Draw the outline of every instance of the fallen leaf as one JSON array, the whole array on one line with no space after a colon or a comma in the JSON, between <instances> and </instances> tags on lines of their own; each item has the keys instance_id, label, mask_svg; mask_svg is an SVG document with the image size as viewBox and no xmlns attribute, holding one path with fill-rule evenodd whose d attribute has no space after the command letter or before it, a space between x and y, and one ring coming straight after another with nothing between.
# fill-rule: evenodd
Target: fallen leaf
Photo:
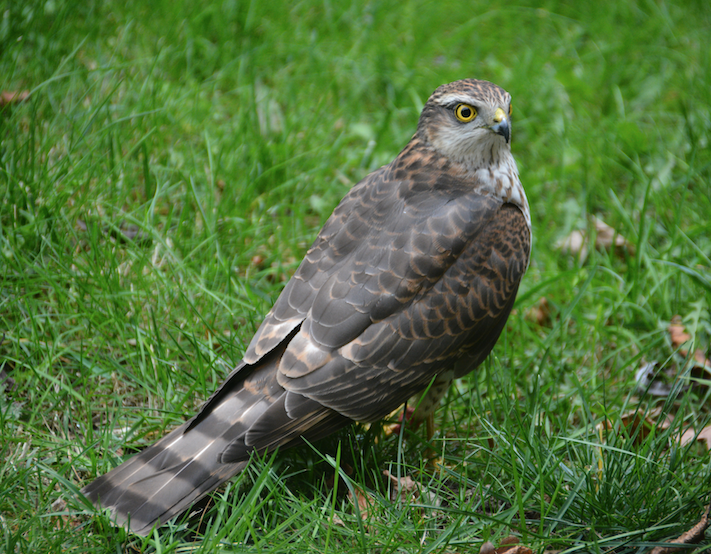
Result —
<instances>
[{"instance_id":1,"label":"fallen leaf","mask_svg":"<svg viewBox=\"0 0 711 554\"><path fill-rule=\"evenodd\" d=\"M708 505L700 521L696 525L676 539L672 540L667 544L674 545L681 545L696 544L704 539L706 529L710 526L708 517L711 504ZM679 552L689 552L688 548L673 546L659 546L652 549L650 554L671 554Z\"/></svg>"},{"instance_id":2,"label":"fallen leaf","mask_svg":"<svg viewBox=\"0 0 711 554\"><path fill-rule=\"evenodd\" d=\"M628 437L634 437L634 445L640 445L656 428L665 429L669 427L674 419L668 413L663 420L659 421L658 418L662 412L661 407L643 414L640 410L634 410L624 413L619 416L619 420ZM603 435L602 430L613 431L616 425L608 419L598 425L599 435Z\"/></svg>"},{"instance_id":3,"label":"fallen leaf","mask_svg":"<svg viewBox=\"0 0 711 554\"><path fill-rule=\"evenodd\" d=\"M550 306L546 297L541 297L538 302L526 310L525 315L526 319L540 326L550 326L551 322L551 311Z\"/></svg>"},{"instance_id":4,"label":"fallen leaf","mask_svg":"<svg viewBox=\"0 0 711 554\"><path fill-rule=\"evenodd\" d=\"M594 246L597 250L604 251L614 250L614 252L617 256L622 257L626 254L633 257L635 253L635 246L613 228L595 216L590 216L590 223L587 229L595 228L595 235ZM581 263L585 260L591 246L591 240L588 234L589 230L574 230L569 235L558 242L555 246L562 251L579 257Z\"/></svg>"},{"instance_id":5,"label":"fallen leaf","mask_svg":"<svg viewBox=\"0 0 711 554\"><path fill-rule=\"evenodd\" d=\"M374 497L356 485L354 483L353 490L349 489L347 497L350 503L357 508L357 512L362 520L364 521L368 519L371 511L375 506L375 501ZM334 515L331 520L331 523L345 527L345 522L338 515Z\"/></svg>"},{"instance_id":6,"label":"fallen leaf","mask_svg":"<svg viewBox=\"0 0 711 554\"><path fill-rule=\"evenodd\" d=\"M505 538L501 541L500 545L497 549L491 542L487 541L482 544L479 554L532 554L533 551L529 548L519 543L518 537L510 536Z\"/></svg>"},{"instance_id":7,"label":"fallen leaf","mask_svg":"<svg viewBox=\"0 0 711 554\"><path fill-rule=\"evenodd\" d=\"M251 263L252 265L259 269L263 269L264 267L265 261L265 257L259 254L252 256Z\"/></svg>"},{"instance_id":8,"label":"fallen leaf","mask_svg":"<svg viewBox=\"0 0 711 554\"><path fill-rule=\"evenodd\" d=\"M653 396L666 397L671 393L672 386L664 382L659 379L659 363L655 361L651 362L643 363L637 371L635 375L635 381L639 392Z\"/></svg>"},{"instance_id":9,"label":"fallen leaf","mask_svg":"<svg viewBox=\"0 0 711 554\"><path fill-rule=\"evenodd\" d=\"M609 250L614 247L616 255L622 255L625 251L634 256L635 246L610 226L598 218L593 216L593 220L596 232L596 236L595 245L598 250Z\"/></svg>"},{"instance_id":10,"label":"fallen leaf","mask_svg":"<svg viewBox=\"0 0 711 554\"><path fill-rule=\"evenodd\" d=\"M24 90L22 91L4 91L0 92L0 108L10 105L20 103L26 100L29 96L29 91Z\"/></svg>"},{"instance_id":11,"label":"fallen leaf","mask_svg":"<svg viewBox=\"0 0 711 554\"><path fill-rule=\"evenodd\" d=\"M50 506L51 513L50 514L50 519L54 524L57 529L69 526L73 528L78 526L81 522L76 518L70 517L66 511L67 505L66 501L62 498L57 498Z\"/></svg>"},{"instance_id":12,"label":"fallen leaf","mask_svg":"<svg viewBox=\"0 0 711 554\"><path fill-rule=\"evenodd\" d=\"M668 328L669 333L673 348L678 350L679 354L686 359L689 354L688 348L682 348L684 344L692 339L691 335L687 333L682 321L681 315L675 315L672 319ZM696 349L692 357L695 363L694 367L708 368L708 371L711 372L711 360L707 359L705 352L701 349Z\"/></svg>"},{"instance_id":13,"label":"fallen leaf","mask_svg":"<svg viewBox=\"0 0 711 554\"><path fill-rule=\"evenodd\" d=\"M675 314L668 328L673 347L677 348L691 339L691 335L685 332L685 328L682 322L681 316Z\"/></svg>"},{"instance_id":14,"label":"fallen leaf","mask_svg":"<svg viewBox=\"0 0 711 554\"><path fill-rule=\"evenodd\" d=\"M0 366L0 385L3 389L8 391L12 391L16 388L16 384L14 379L8 375L8 374L5 370L6 365L9 370L12 366L11 363L3 362Z\"/></svg>"},{"instance_id":15,"label":"fallen leaf","mask_svg":"<svg viewBox=\"0 0 711 554\"><path fill-rule=\"evenodd\" d=\"M685 446L692 442L699 441L705 441L707 449L711 451L711 426L704 427L697 435L695 430L690 428L685 431L680 438L680 442L681 446Z\"/></svg>"},{"instance_id":16,"label":"fallen leaf","mask_svg":"<svg viewBox=\"0 0 711 554\"><path fill-rule=\"evenodd\" d=\"M361 518L364 522L369 516L370 511L375 505L375 501L374 497L359 487L354 485L353 490L349 490L348 497L349 500L355 507L356 505ZM355 491L355 497L354 499L353 491Z\"/></svg>"},{"instance_id":17,"label":"fallen leaf","mask_svg":"<svg viewBox=\"0 0 711 554\"><path fill-rule=\"evenodd\" d=\"M393 502L399 501L403 503L407 503L418 498L420 493L418 483L412 479L409 475L399 478L391 473L389 470L384 470L383 475L390 479L393 486L390 500Z\"/></svg>"},{"instance_id":18,"label":"fallen leaf","mask_svg":"<svg viewBox=\"0 0 711 554\"><path fill-rule=\"evenodd\" d=\"M500 548L496 550L496 554L504 554L502 553L511 554L533 554L533 550L528 547L524 545L517 545L504 549Z\"/></svg>"}]
</instances>

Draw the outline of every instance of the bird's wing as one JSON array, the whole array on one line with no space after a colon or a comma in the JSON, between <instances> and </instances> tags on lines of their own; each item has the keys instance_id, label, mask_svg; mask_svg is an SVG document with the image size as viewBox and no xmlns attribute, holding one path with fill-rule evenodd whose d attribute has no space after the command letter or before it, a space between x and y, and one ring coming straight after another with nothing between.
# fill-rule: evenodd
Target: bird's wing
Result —
<instances>
[{"instance_id":1,"label":"bird's wing","mask_svg":"<svg viewBox=\"0 0 711 554\"><path fill-rule=\"evenodd\" d=\"M371 319L363 329L357 328L347 343L324 354L320 332L324 321L312 321L313 314L306 318L295 338L289 344L279 365L279 383L287 390L298 393L355 420L374 421L389 413L415 393L426 387L434 375L447 370L454 370L461 375L476 367L490 352L503 328L513 305L520 281L527 267L530 235L524 216L519 209L509 204L492 205L482 199L479 217L466 223L475 230L464 249L442 272L442 265L420 266L426 282L411 298L401 296L394 299L399 305L395 309L383 310L382 317ZM322 312L331 316L327 330L350 324L351 313L342 307L345 302L331 293ZM385 267L380 267L370 282L375 286L386 286L391 282ZM449 207L463 216L467 212L464 201L456 208ZM465 218L452 217L449 222L465 223ZM340 321L333 318L333 313L343 313ZM331 311L328 300L338 306ZM458 234L465 235L464 226ZM428 240L433 246L438 240Z\"/></svg>"},{"instance_id":2,"label":"bird's wing","mask_svg":"<svg viewBox=\"0 0 711 554\"><path fill-rule=\"evenodd\" d=\"M530 230L521 209L490 196L475 193L475 183L463 185L435 177L414 182L395 178L387 165L353 189L336 209L249 346L246 358L249 362L265 352L286 333L293 333L278 366L278 382L288 391L300 394L285 399L293 411L301 399L310 399L352 419L364 421L378 420L425 386L436 373L450 369L466 354L467 360L456 365L459 375L479 364L493 347L511 310L519 284L527 266L530 249ZM267 435L272 427L265 422L260 427Z\"/></svg>"}]
</instances>

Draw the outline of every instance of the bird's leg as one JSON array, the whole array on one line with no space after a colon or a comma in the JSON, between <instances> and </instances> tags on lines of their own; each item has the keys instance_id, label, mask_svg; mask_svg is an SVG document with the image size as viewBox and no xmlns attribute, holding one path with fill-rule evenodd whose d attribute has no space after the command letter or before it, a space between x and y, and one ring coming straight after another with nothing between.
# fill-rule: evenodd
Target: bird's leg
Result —
<instances>
[{"instance_id":1,"label":"bird's leg","mask_svg":"<svg viewBox=\"0 0 711 554\"><path fill-rule=\"evenodd\" d=\"M431 442L435 432L434 416L434 412L432 412L427 415L426 419L426 423L427 441Z\"/></svg>"}]
</instances>

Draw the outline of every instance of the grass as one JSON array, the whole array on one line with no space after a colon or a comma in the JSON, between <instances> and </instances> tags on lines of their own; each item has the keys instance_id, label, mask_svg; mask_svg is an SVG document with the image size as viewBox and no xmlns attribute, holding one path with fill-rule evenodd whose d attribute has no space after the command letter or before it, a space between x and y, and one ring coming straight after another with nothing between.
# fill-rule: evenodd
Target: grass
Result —
<instances>
[{"instance_id":1,"label":"grass","mask_svg":"<svg viewBox=\"0 0 711 554\"><path fill-rule=\"evenodd\" d=\"M5 552L305 552L477 552L483 542L514 534L537 551L640 553L676 537L699 521L711 491L711 459L703 443L679 446L680 430L709 424L708 386L686 387L695 379L668 337L667 326L678 313L698 348L708 350L711 333L711 56L708 49L711 9L703 2L534 3L384 2L125 2L29 0L0 2L0 91L31 91L28 100L0 107L0 362L7 376L0 399L0 531ZM334 206L354 183L395 156L413 134L420 108L436 85L463 77L488 78L514 95L514 151L531 205L534 228L533 260L506 331L485 365L451 390L437 416L441 431L432 445L445 461L437 470L425 467L420 433L386 438L379 427L356 427L319 443L259 460L212 499L198 518L172 523L143 541L111 526L76 499L77 489L179 423L196 409L240 358L250 338ZM588 229L593 214L631 241L635 254L592 249L584 262L554 246L575 229ZM670 396L656 397L636 391L635 371L653 360L674 385ZM403 504L383 470L420 482L420 496ZM628 411L674 416L669 428L623 425ZM529 315L544 297L552 316L541 324ZM366 490L373 499L359 507L347 498Z\"/></svg>"}]
</instances>

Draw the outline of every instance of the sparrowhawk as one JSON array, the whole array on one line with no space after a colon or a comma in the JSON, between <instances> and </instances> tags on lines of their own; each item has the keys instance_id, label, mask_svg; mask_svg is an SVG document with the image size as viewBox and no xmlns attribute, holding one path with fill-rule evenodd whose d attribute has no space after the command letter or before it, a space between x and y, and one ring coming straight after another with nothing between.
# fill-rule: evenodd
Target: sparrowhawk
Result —
<instances>
[{"instance_id":1,"label":"sparrowhawk","mask_svg":"<svg viewBox=\"0 0 711 554\"><path fill-rule=\"evenodd\" d=\"M83 494L98 506L109 508L117 522L144 536L155 524L167 521L244 468L253 452L262 453L321 438L355 421L375 422L429 386L440 398L450 381L475 369L487 357L503 329L529 261L531 238L529 207L511 151L511 97L504 89L486 81L467 79L439 86L425 104L414 136L397 157L355 185L334 210L251 341L242 360L192 419L83 489ZM436 402L428 402L424 412L432 410Z\"/></svg>"}]
</instances>

